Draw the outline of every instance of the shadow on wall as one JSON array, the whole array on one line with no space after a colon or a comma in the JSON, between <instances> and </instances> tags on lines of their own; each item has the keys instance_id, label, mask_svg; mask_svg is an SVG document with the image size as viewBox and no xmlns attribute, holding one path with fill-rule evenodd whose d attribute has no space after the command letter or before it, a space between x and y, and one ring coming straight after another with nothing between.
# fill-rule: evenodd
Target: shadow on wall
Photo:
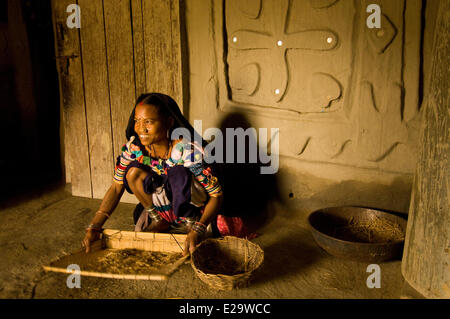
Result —
<instances>
[{"instance_id":1,"label":"shadow on wall","mask_svg":"<svg viewBox=\"0 0 450 319\"><path fill-rule=\"evenodd\" d=\"M219 127L223 134L224 141L223 155L225 160L227 157L227 151L230 152L231 148L227 150L227 145L231 145L232 141L231 138L234 138L234 159L232 162L216 164L217 174L220 179L224 194L224 199L221 214L230 217L242 217L251 228L258 228L270 221L273 216L271 211L267 209L270 201L275 200L279 198L277 187L276 174L261 174L261 167L271 165L262 163L259 154L259 150L260 146L254 135L247 134L244 147L239 147L240 157L245 152L245 163L238 163L238 145L236 136L227 136L226 131L227 128L234 129L242 128L244 131L253 127L247 118L243 114L237 113L229 113L221 122ZM256 150L251 147L253 142L258 152L256 163L250 163L250 154Z\"/></svg>"}]
</instances>

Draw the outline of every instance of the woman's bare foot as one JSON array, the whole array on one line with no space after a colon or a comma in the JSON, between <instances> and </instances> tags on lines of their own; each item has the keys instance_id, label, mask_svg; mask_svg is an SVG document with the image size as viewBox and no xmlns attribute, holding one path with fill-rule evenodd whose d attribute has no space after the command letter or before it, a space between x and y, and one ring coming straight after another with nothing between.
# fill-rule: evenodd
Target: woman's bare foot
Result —
<instances>
[{"instance_id":1,"label":"woman's bare foot","mask_svg":"<svg viewBox=\"0 0 450 319\"><path fill-rule=\"evenodd\" d=\"M150 225L143 231L148 232L153 232L157 233L167 231L170 225L166 220L162 219L160 221L156 222L152 221Z\"/></svg>"}]
</instances>

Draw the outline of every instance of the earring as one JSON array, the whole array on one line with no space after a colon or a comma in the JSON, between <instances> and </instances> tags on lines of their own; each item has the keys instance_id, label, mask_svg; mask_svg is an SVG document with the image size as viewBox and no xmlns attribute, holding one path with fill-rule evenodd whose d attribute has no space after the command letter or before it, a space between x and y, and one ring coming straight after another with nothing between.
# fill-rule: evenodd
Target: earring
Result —
<instances>
[{"instance_id":1,"label":"earring","mask_svg":"<svg viewBox=\"0 0 450 319\"><path fill-rule=\"evenodd\" d=\"M170 140L169 128L166 133L168 141L169 140Z\"/></svg>"}]
</instances>

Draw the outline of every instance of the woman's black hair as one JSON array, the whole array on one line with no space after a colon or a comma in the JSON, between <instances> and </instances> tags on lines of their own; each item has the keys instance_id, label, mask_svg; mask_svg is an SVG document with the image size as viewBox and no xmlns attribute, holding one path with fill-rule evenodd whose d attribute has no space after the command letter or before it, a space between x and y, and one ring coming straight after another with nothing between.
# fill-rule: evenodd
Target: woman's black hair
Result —
<instances>
[{"instance_id":1,"label":"woman's black hair","mask_svg":"<svg viewBox=\"0 0 450 319\"><path fill-rule=\"evenodd\" d=\"M137 105L141 103L149 105L153 105L157 107L160 116L166 119L170 118L170 117L174 119L174 124L169 130L170 137L173 130L180 127L185 128L188 130L191 136L193 142L195 137L197 141L202 141L202 146L206 145L205 141L197 133L181 112L179 107L175 101L170 96L160 93L146 93L140 95L137 100L130 116L126 130L126 139L129 140L131 136L135 136L133 143L134 144L140 147L143 152L146 153L137 134L134 129L135 123L135 112Z\"/></svg>"}]
</instances>

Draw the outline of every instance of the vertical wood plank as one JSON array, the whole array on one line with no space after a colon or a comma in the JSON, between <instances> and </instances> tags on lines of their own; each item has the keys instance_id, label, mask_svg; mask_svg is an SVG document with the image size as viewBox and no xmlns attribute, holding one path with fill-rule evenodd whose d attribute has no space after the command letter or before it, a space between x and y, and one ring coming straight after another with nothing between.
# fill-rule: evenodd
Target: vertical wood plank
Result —
<instances>
[{"instance_id":1,"label":"vertical wood plank","mask_svg":"<svg viewBox=\"0 0 450 319\"><path fill-rule=\"evenodd\" d=\"M144 19L143 25L144 33L145 65L146 69L146 88L148 92L160 92L170 95L178 104L183 111L182 89L181 78L182 80L181 55L179 0L170 0L168 1L142 1L142 7Z\"/></svg>"},{"instance_id":2,"label":"vertical wood plank","mask_svg":"<svg viewBox=\"0 0 450 319\"><path fill-rule=\"evenodd\" d=\"M69 15L66 11L67 6L74 2L70 0L52 0L53 23L55 38L55 51L59 77L63 118L65 147L64 150L72 188L72 196L92 197L91 180L85 106L79 35L79 29L69 29L66 24L66 20Z\"/></svg>"},{"instance_id":3,"label":"vertical wood plank","mask_svg":"<svg viewBox=\"0 0 450 319\"><path fill-rule=\"evenodd\" d=\"M136 98L141 94L146 93L145 63L144 40L143 20L142 7L142 0L131 0L132 26L132 33L134 56L135 88L136 86Z\"/></svg>"},{"instance_id":4,"label":"vertical wood plank","mask_svg":"<svg viewBox=\"0 0 450 319\"><path fill-rule=\"evenodd\" d=\"M183 114L184 106L183 81L183 73L182 38L181 27L180 4L181 0L170 0L171 24L171 42L172 64L173 80L174 92L172 97L176 100Z\"/></svg>"},{"instance_id":5,"label":"vertical wood plank","mask_svg":"<svg viewBox=\"0 0 450 319\"><path fill-rule=\"evenodd\" d=\"M423 79L423 100L422 104L426 103L427 96L429 92L429 86L431 81L432 59L434 35L435 35L436 19L439 7L439 1L427 1L424 6L425 14L425 18L424 27L425 29L423 37L423 50L422 54L423 58L423 64L422 68L423 76L422 81Z\"/></svg>"},{"instance_id":6,"label":"vertical wood plank","mask_svg":"<svg viewBox=\"0 0 450 319\"><path fill-rule=\"evenodd\" d=\"M104 3L106 39L109 87L113 140L113 153L115 159L120 153L120 148L126 141L125 132L129 116L134 106L135 98L135 84L133 64L133 46L131 26L130 8L130 4L129 0L118 0L120 1L105 0Z\"/></svg>"},{"instance_id":7,"label":"vertical wood plank","mask_svg":"<svg viewBox=\"0 0 450 319\"><path fill-rule=\"evenodd\" d=\"M107 190L111 184L114 168L114 160L112 148L111 115L108 82L107 55L105 40L104 18L103 11L103 1L78 0L81 8L81 27L80 31L82 55L87 123L88 129L90 162L92 179L92 194L94 198L103 198Z\"/></svg>"},{"instance_id":8,"label":"vertical wood plank","mask_svg":"<svg viewBox=\"0 0 450 319\"><path fill-rule=\"evenodd\" d=\"M450 147L449 138L450 127L449 120L449 87L450 77L448 73L450 61L448 53L450 49L450 1L441 0L439 6L433 49L433 59L431 73L431 81L427 99L423 113L420 143L420 149L412 192L402 263L402 274L408 283L427 298L450 298L450 225L449 202L449 151Z\"/></svg>"},{"instance_id":9,"label":"vertical wood plank","mask_svg":"<svg viewBox=\"0 0 450 319\"><path fill-rule=\"evenodd\" d=\"M113 148L114 159L120 155L120 148L126 141L126 137L125 132L129 117L134 106L136 92L133 59L133 40L130 4L130 0L105 0L104 5L106 45L109 86ZM125 192L122 201L125 202L135 202L134 197ZM111 172L110 179L111 183L113 174Z\"/></svg>"}]
</instances>

